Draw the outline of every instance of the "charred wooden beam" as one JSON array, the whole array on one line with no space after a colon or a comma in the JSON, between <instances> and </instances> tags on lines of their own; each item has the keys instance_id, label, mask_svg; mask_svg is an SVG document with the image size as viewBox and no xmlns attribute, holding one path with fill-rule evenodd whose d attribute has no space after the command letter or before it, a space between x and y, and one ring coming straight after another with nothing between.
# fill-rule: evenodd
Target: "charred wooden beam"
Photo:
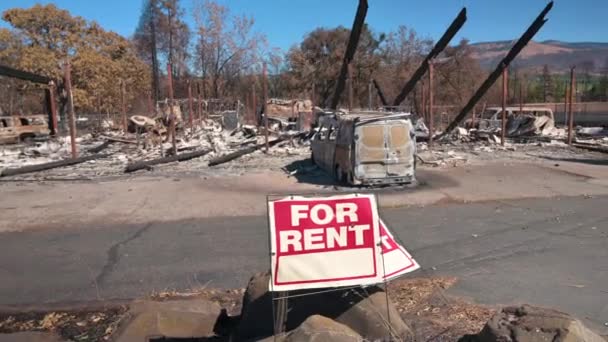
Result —
<instances>
[{"instance_id":1,"label":"charred wooden beam","mask_svg":"<svg viewBox=\"0 0 608 342\"><path fill-rule=\"evenodd\" d=\"M372 79L372 82L376 90L382 104L382 106L388 106L388 103L380 86L376 79Z\"/></svg>"},{"instance_id":2,"label":"charred wooden beam","mask_svg":"<svg viewBox=\"0 0 608 342\"><path fill-rule=\"evenodd\" d=\"M48 85L51 79L45 76L38 75L33 73L16 69L6 66L0 65L0 75L19 79L36 83Z\"/></svg>"},{"instance_id":3,"label":"charred wooden beam","mask_svg":"<svg viewBox=\"0 0 608 342\"><path fill-rule=\"evenodd\" d=\"M367 0L359 0L359 4L357 10L347 47L343 60L343 62L337 82L331 103L330 108L334 110L337 109L341 94L344 90L349 65L353 59L364 23L368 8Z\"/></svg>"},{"instance_id":4,"label":"charred wooden beam","mask_svg":"<svg viewBox=\"0 0 608 342\"><path fill-rule=\"evenodd\" d=\"M205 149L207 150L193 151L195 152L184 153L156 159L144 161L139 161L128 164L124 172L128 173L143 169L150 169L154 165L165 164L165 163L186 161L192 159L201 157L211 152L211 149Z\"/></svg>"},{"instance_id":5,"label":"charred wooden beam","mask_svg":"<svg viewBox=\"0 0 608 342\"><path fill-rule=\"evenodd\" d=\"M225 155L217 157L209 161L208 166L214 166L222 164L233 160L243 156L254 152L265 147L266 147L266 143L261 143L263 144L258 144L254 146L247 147ZM293 137L286 135L278 138L274 140L268 142L268 147L272 147L277 144Z\"/></svg>"},{"instance_id":6,"label":"charred wooden beam","mask_svg":"<svg viewBox=\"0 0 608 342\"><path fill-rule=\"evenodd\" d=\"M467 19L466 8L463 8L443 35L435 45L409 80L404 86L393 103L393 106L399 106L404 101L407 96L414 88L416 84L424 75L428 69L429 61L437 57L447 46L452 39L465 23Z\"/></svg>"},{"instance_id":7,"label":"charred wooden beam","mask_svg":"<svg viewBox=\"0 0 608 342\"><path fill-rule=\"evenodd\" d=\"M42 164L35 165L31 165L18 168L8 168L1 171L0 177L12 176L22 174L35 172L47 170L60 167L69 166L81 163L92 160L108 157L108 154L94 154L90 155L77 158L73 158L56 161Z\"/></svg>"},{"instance_id":8,"label":"charred wooden beam","mask_svg":"<svg viewBox=\"0 0 608 342\"><path fill-rule=\"evenodd\" d=\"M97 153L105 149L110 146L113 142L114 141L106 140L101 144L92 148L88 149L87 152L92 153Z\"/></svg>"},{"instance_id":9,"label":"charred wooden beam","mask_svg":"<svg viewBox=\"0 0 608 342\"><path fill-rule=\"evenodd\" d=\"M545 19L546 14L550 11L553 6L553 0L547 4L547 5L523 34L502 60L470 99L466 105L440 136L440 137L450 132L460 124L474 107L501 75L504 69L506 69L509 65L527 44L549 19Z\"/></svg>"}]
</instances>

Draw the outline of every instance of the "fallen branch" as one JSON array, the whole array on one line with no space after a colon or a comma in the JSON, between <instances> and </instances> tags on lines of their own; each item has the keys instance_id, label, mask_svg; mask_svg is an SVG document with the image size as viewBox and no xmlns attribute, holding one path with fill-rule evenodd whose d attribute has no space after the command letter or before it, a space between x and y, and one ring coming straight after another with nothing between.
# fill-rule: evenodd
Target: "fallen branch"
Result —
<instances>
[{"instance_id":1,"label":"fallen branch","mask_svg":"<svg viewBox=\"0 0 608 342\"><path fill-rule=\"evenodd\" d=\"M95 147L88 149L87 152L92 153L97 153L103 150L113 143L113 141L107 140L106 141L99 145Z\"/></svg>"},{"instance_id":2,"label":"fallen branch","mask_svg":"<svg viewBox=\"0 0 608 342\"><path fill-rule=\"evenodd\" d=\"M42 171L50 169L73 165L81 163L92 160L108 157L110 154L95 154L91 155L85 156L79 158L67 159L46 163L43 164L31 165L18 168L9 168L5 169L0 173L0 177L3 177L16 175L35 172Z\"/></svg>"},{"instance_id":3,"label":"fallen branch","mask_svg":"<svg viewBox=\"0 0 608 342\"><path fill-rule=\"evenodd\" d=\"M125 139L113 137L105 136L102 137L107 140L107 141L125 143L130 144L137 144L137 141L135 140Z\"/></svg>"},{"instance_id":4,"label":"fallen branch","mask_svg":"<svg viewBox=\"0 0 608 342\"><path fill-rule=\"evenodd\" d=\"M262 143L233 152L226 155L220 156L209 161L209 166L214 166L222 164L233 160L243 156L254 152L265 147L265 143ZM281 136L275 140L269 141L269 147L272 147L283 141L294 138L304 136L308 132L302 132L295 135L285 135Z\"/></svg>"},{"instance_id":5,"label":"fallen branch","mask_svg":"<svg viewBox=\"0 0 608 342\"><path fill-rule=\"evenodd\" d=\"M571 145L578 148L585 149L591 151L603 153L608 153L608 147L607 147L600 145L596 145L584 143L574 143Z\"/></svg>"},{"instance_id":6,"label":"fallen branch","mask_svg":"<svg viewBox=\"0 0 608 342\"><path fill-rule=\"evenodd\" d=\"M211 152L211 149L203 150L180 154L151 160L143 161L139 161L128 164L124 172L128 173L143 169L150 170L151 166L173 162L179 162L201 157Z\"/></svg>"}]
</instances>

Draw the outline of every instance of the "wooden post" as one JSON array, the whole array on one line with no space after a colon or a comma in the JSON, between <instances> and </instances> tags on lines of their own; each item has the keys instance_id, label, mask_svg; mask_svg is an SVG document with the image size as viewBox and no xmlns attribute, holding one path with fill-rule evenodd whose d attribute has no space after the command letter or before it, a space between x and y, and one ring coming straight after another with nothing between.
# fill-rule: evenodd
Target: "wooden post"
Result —
<instances>
[{"instance_id":1,"label":"wooden post","mask_svg":"<svg viewBox=\"0 0 608 342\"><path fill-rule=\"evenodd\" d=\"M177 154L176 143L176 119L174 114L173 103L173 91L172 74L172 70L171 63L167 63L168 86L169 100L169 111L170 115L169 119L170 125L170 131L173 153L173 154Z\"/></svg>"},{"instance_id":2,"label":"wooden post","mask_svg":"<svg viewBox=\"0 0 608 342\"><path fill-rule=\"evenodd\" d=\"M430 60L429 63L429 86L428 90L429 102L429 108L428 112L429 120L429 132L428 147L430 151L433 145L434 125L434 111L433 107L434 103L433 104L434 97L433 91L434 65L434 61Z\"/></svg>"},{"instance_id":3,"label":"wooden post","mask_svg":"<svg viewBox=\"0 0 608 342\"><path fill-rule=\"evenodd\" d=\"M192 136L193 132L194 121L193 114L193 102L192 91L191 80L188 80L188 97L189 115L189 119L190 133Z\"/></svg>"},{"instance_id":4,"label":"wooden post","mask_svg":"<svg viewBox=\"0 0 608 342\"><path fill-rule=\"evenodd\" d=\"M352 65L348 63L348 87L349 85L348 92L348 108L349 112L353 110L353 100L354 102L353 95L353 84Z\"/></svg>"},{"instance_id":5,"label":"wooden post","mask_svg":"<svg viewBox=\"0 0 608 342\"><path fill-rule=\"evenodd\" d=\"M502 80L503 78L502 91L502 102L501 125L501 145L503 145L504 146L506 134L506 106L508 91L508 67L503 70Z\"/></svg>"},{"instance_id":6,"label":"wooden post","mask_svg":"<svg viewBox=\"0 0 608 342\"><path fill-rule=\"evenodd\" d=\"M269 125L267 109L268 94L267 93L267 67L265 62L263 65L263 102L264 100L263 107L264 116L265 136L265 143L266 151L268 154L269 148Z\"/></svg>"},{"instance_id":7,"label":"wooden post","mask_svg":"<svg viewBox=\"0 0 608 342\"><path fill-rule=\"evenodd\" d=\"M202 126L202 107L203 103L202 102L201 91L200 82L197 82L197 120L199 125Z\"/></svg>"},{"instance_id":8,"label":"wooden post","mask_svg":"<svg viewBox=\"0 0 608 342\"><path fill-rule=\"evenodd\" d=\"M48 88L49 93L50 109L51 113L52 129L51 134L53 135L57 135L58 133L58 123L57 112L55 94L56 89L54 81L50 81L49 84L49 90Z\"/></svg>"},{"instance_id":9,"label":"wooden post","mask_svg":"<svg viewBox=\"0 0 608 342\"><path fill-rule=\"evenodd\" d=\"M65 88L67 93L68 101L69 130L70 132L71 146L71 150L72 158L78 158L78 153L76 143L76 128L74 108L73 97L71 86L71 67L69 61L64 64L65 80Z\"/></svg>"},{"instance_id":10,"label":"wooden post","mask_svg":"<svg viewBox=\"0 0 608 342\"><path fill-rule=\"evenodd\" d=\"M257 115L257 106L256 99L255 86L255 82L252 86L252 103L253 111L252 115L253 117L254 123L258 129L259 132L260 127L260 123L259 119Z\"/></svg>"},{"instance_id":11,"label":"wooden post","mask_svg":"<svg viewBox=\"0 0 608 342\"><path fill-rule=\"evenodd\" d=\"M568 108L569 92L569 88L568 81L565 81L564 109L564 126L567 126L568 124Z\"/></svg>"},{"instance_id":12,"label":"wooden post","mask_svg":"<svg viewBox=\"0 0 608 342\"><path fill-rule=\"evenodd\" d=\"M574 124L573 115L574 117L573 108L573 103L575 99L576 90L575 85L575 66L572 66L570 72L570 94L568 114L568 145L572 145L573 137L573 122Z\"/></svg>"},{"instance_id":13,"label":"wooden post","mask_svg":"<svg viewBox=\"0 0 608 342\"><path fill-rule=\"evenodd\" d=\"M126 82L123 80L120 81L121 89L121 106L122 124L124 132L127 133L128 129L127 115L126 110L126 102L125 98L126 94Z\"/></svg>"}]
</instances>

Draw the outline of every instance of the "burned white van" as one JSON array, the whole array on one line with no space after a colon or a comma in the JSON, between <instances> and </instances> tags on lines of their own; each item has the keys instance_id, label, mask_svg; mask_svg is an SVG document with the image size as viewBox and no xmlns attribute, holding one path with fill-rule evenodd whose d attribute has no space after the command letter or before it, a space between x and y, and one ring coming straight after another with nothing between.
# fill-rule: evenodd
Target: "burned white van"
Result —
<instances>
[{"instance_id":1,"label":"burned white van","mask_svg":"<svg viewBox=\"0 0 608 342\"><path fill-rule=\"evenodd\" d=\"M360 112L355 114L334 114L326 115L319 120L319 129L312 142L312 159L314 163L335 177L339 182L354 185L367 185L400 184L415 182L415 138L411 121L409 114L378 112Z\"/></svg>"}]
</instances>

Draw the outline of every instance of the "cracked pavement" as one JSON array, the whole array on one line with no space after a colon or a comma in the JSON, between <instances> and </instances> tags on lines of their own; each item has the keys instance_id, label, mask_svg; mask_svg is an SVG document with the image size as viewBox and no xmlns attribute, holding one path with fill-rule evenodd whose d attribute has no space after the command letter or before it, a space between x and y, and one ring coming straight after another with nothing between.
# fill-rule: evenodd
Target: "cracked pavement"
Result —
<instances>
[{"instance_id":1,"label":"cracked pavement","mask_svg":"<svg viewBox=\"0 0 608 342\"><path fill-rule=\"evenodd\" d=\"M419 208L381 209L381 215L424 268L411 276L452 275L459 277L459 283L447 293L465 297L490 305L524 303L553 307L574 314L601 333L608 332L608 275L608 196L580 196L543 199L512 200L465 204L440 204ZM216 217L167 222L152 222L141 225L91 224L87 230L67 228L0 233L0 308L37 304L137 298L158 291L207 287L244 287L251 273L268 268L266 216L243 216L239 217Z\"/></svg>"}]
</instances>

